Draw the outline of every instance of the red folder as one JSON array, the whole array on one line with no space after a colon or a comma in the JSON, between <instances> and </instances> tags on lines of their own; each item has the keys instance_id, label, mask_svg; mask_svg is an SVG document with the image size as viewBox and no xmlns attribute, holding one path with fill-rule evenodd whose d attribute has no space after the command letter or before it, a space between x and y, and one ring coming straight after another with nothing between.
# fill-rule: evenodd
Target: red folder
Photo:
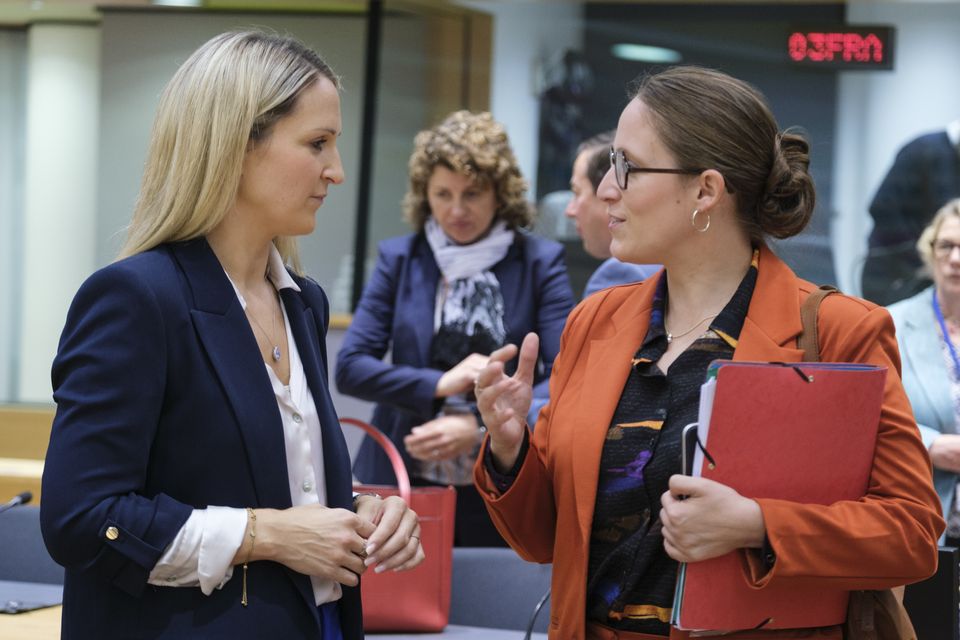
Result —
<instances>
[{"instance_id":1,"label":"red folder","mask_svg":"<svg viewBox=\"0 0 960 640\"><path fill-rule=\"evenodd\" d=\"M701 404L701 414L709 421L699 428L700 440L715 465L707 460L693 470L695 474L724 483L749 498L772 498L827 505L844 500L857 500L866 493L876 444L886 369L874 366L831 363L774 364L719 361L712 365L710 376L716 375L712 406ZM785 629L834 625L844 622L848 601L848 591L771 585L758 589L748 583L740 550L713 559L681 565L672 623L682 629L697 630ZM709 393L710 380L703 391Z\"/></svg>"}]
</instances>

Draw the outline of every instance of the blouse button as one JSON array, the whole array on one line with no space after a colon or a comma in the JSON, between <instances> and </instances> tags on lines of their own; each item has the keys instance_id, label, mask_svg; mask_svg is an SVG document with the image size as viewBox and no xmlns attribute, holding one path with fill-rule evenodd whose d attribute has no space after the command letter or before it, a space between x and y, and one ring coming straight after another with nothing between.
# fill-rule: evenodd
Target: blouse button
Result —
<instances>
[{"instance_id":1,"label":"blouse button","mask_svg":"<svg viewBox=\"0 0 960 640\"><path fill-rule=\"evenodd\" d=\"M295 413L292 417L294 423L299 424L302 422L302 416L299 414Z\"/></svg>"},{"instance_id":2,"label":"blouse button","mask_svg":"<svg viewBox=\"0 0 960 640\"><path fill-rule=\"evenodd\" d=\"M309 493L313 488L312 482L309 480L304 480L302 484L302 489L305 493Z\"/></svg>"}]
</instances>

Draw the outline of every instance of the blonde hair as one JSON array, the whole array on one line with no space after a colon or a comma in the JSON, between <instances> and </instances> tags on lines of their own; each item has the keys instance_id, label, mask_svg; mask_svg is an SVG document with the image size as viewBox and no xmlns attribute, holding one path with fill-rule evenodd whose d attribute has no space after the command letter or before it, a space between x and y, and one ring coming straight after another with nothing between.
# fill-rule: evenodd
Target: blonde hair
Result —
<instances>
[{"instance_id":1,"label":"blonde hair","mask_svg":"<svg viewBox=\"0 0 960 640\"><path fill-rule=\"evenodd\" d=\"M319 55L293 38L260 32L228 32L212 38L193 53L176 72L162 93L153 127L140 192L120 259L145 251L166 242L187 240L209 234L222 220L234 202L238 190L244 158L249 147L269 137L274 124L294 109L299 95L322 76L330 80L339 89L339 79ZM301 269L295 237L278 237L273 240L282 256L298 273Z\"/></svg>"},{"instance_id":2,"label":"blonde hair","mask_svg":"<svg viewBox=\"0 0 960 640\"><path fill-rule=\"evenodd\" d=\"M960 219L960 197L949 201L939 209L930 222L923 230L916 244L916 248L923 262L928 274L932 274L934 260L933 251L933 247L940 230L947 217L952 215Z\"/></svg>"},{"instance_id":3,"label":"blonde hair","mask_svg":"<svg viewBox=\"0 0 960 640\"><path fill-rule=\"evenodd\" d=\"M526 199L527 182L522 175L511 147L504 127L487 112L474 113L463 110L453 113L433 128L419 132L414 140L414 150L408 163L409 183L403 202L403 218L418 231L422 230L427 219L431 214L427 196L427 184L435 168L440 166L473 178L482 186L493 185L497 203L496 218L505 221L510 228L527 227L533 222L533 207Z\"/></svg>"}]
</instances>

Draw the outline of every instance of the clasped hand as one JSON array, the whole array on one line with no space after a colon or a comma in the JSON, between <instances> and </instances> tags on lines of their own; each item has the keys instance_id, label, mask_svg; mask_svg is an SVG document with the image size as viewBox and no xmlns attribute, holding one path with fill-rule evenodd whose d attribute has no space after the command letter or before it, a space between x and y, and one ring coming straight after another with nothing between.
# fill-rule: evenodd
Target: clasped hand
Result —
<instances>
[{"instance_id":1,"label":"clasped hand","mask_svg":"<svg viewBox=\"0 0 960 640\"><path fill-rule=\"evenodd\" d=\"M471 412L466 414L444 415L413 428L410 434L404 437L404 444L407 451L413 458L420 460L441 460L454 458L461 454L472 452L478 442L479 434L477 420Z\"/></svg>"},{"instance_id":2,"label":"clasped hand","mask_svg":"<svg viewBox=\"0 0 960 640\"><path fill-rule=\"evenodd\" d=\"M765 534L762 512L757 502L744 497L728 486L705 478L680 475L672 475L669 481L669 490L662 495L660 516L665 550L670 557L681 562L694 562L717 557L739 548L758 548L762 546Z\"/></svg>"},{"instance_id":3,"label":"clasped hand","mask_svg":"<svg viewBox=\"0 0 960 640\"><path fill-rule=\"evenodd\" d=\"M425 556L420 540L421 530L417 514L398 496L391 496L384 499L373 496L359 496L357 503L357 516L375 525L376 528L366 541L364 567L375 566L376 573L388 570L402 571L414 568L424 560Z\"/></svg>"},{"instance_id":4,"label":"clasped hand","mask_svg":"<svg viewBox=\"0 0 960 640\"><path fill-rule=\"evenodd\" d=\"M937 468L954 473L960 473L960 435L954 434L940 434L933 442L929 449L929 454L933 465Z\"/></svg>"},{"instance_id":5,"label":"clasped hand","mask_svg":"<svg viewBox=\"0 0 960 640\"><path fill-rule=\"evenodd\" d=\"M423 561L424 553L419 541L420 527L417 515L401 498L394 496L383 499L372 496L361 496L358 500L356 513L343 509L334 509L319 505L306 505L283 510L258 509L258 526L254 560L273 560L303 574L326 578L347 586L357 586L360 576L368 567L376 565L375 571L412 569Z\"/></svg>"},{"instance_id":6,"label":"clasped hand","mask_svg":"<svg viewBox=\"0 0 960 640\"><path fill-rule=\"evenodd\" d=\"M479 372L488 364L489 356L473 352L441 376L436 385L435 398L447 397L468 391L473 386Z\"/></svg>"}]
</instances>

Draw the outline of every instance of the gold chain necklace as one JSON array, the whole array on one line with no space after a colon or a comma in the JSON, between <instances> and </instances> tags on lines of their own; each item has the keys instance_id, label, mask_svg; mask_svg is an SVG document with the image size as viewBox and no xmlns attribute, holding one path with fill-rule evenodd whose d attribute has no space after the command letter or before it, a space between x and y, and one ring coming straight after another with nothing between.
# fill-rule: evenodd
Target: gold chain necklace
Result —
<instances>
[{"instance_id":1,"label":"gold chain necklace","mask_svg":"<svg viewBox=\"0 0 960 640\"><path fill-rule=\"evenodd\" d=\"M279 362L281 358L282 354L279 344L279 341L274 341L269 333L267 333L265 329L249 309L249 307L244 310L250 318L251 318L267 340L272 345L271 356L275 362ZM272 327L275 333L276 326L275 319L276 319L275 314L272 314Z\"/></svg>"},{"instance_id":2,"label":"gold chain necklace","mask_svg":"<svg viewBox=\"0 0 960 640\"><path fill-rule=\"evenodd\" d=\"M672 342L676 338L680 338L689 334L700 326L705 321L715 318L719 313L714 313L703 318L684 332L675 334L670 332L666 326L666 322L664 319L664 327L668 344Z\"/></svg>"}]
</instances>

